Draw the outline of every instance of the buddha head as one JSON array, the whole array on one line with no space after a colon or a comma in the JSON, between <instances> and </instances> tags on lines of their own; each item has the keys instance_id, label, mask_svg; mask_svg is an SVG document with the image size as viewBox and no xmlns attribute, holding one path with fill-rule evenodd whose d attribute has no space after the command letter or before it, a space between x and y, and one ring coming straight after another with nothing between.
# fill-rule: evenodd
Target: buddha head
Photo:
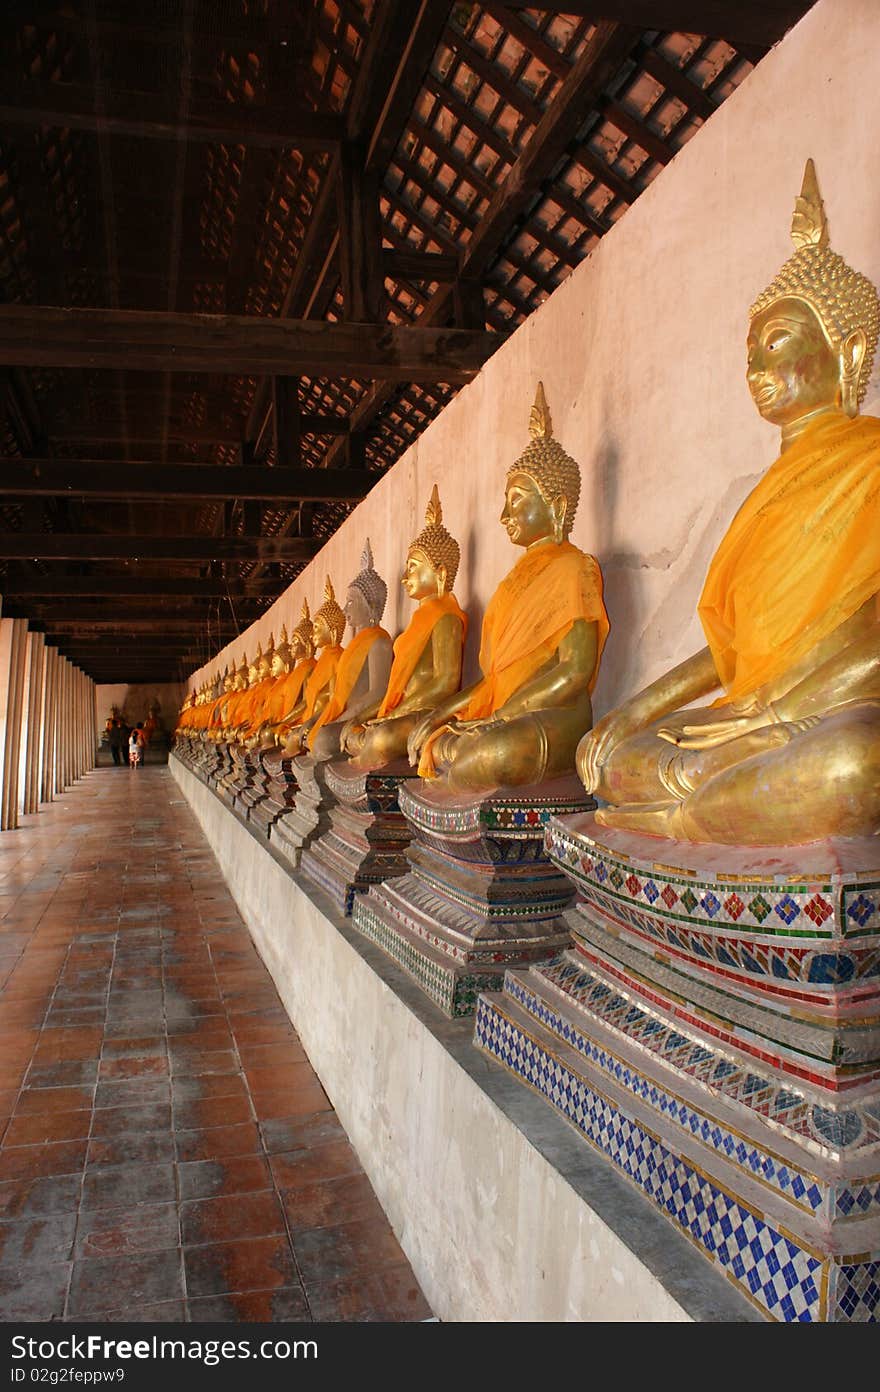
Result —
<instances>
[{"instance_id":1,"label":"buddha head","mask_svg":"<svg viewBox=\"0 0 880 1392\"><path fill-rule=\"evenodd\" d=\"M437 486L435 482L425 515L426 525L410 545L402 580L402 584L408 596L415 601L442 595L452 590L460 561L460 547L442 523L442 510Z\"/></svg>"},{"instance_id":2,"label":"buddha head","mask_svg":"<svg viewBox=\"0 0 880 1392\"><path fill-rule=\"evenodd\" d=\"M246 685L249 687L254 686L260 678L260 666L262 658L262 653L261 644L258 643L255 655L248 667Z\"/></svg>"},{"instance_id":3,"label":"buddha head","mask_svg":"<svg viewBox=\"0 0 880 1392\"><path fill-rule=\"evenodd\" d=\"M249 666L247 658L243 652L241 664L235 672L233 682L233 691L243 691L248 685Z\"/></svg>"},{"instance_id":4,"label":"buddha head","mask_svg":"<svg viewBox=\"0 0 880 1392\"><path fill-rule=\"evenodd\" d=\"M257 665L258 671L258 680L262 681L270 676L275 647L274 640L274 634L270 632L268 643L266 649L260 655L258 651Z\"/></svg>"},{"instance_id":5,"label":"buddha head","mask_svg":"<svg viewBox=\"0 0 880 1392\"><path fill-rule=\"evenodd\" d=\"M291 644L294 656L299 660L308 660L314 657L315 649L313 629L313 625L309 610L308 602L304 599L299 623L295 627L291 636Z\"/></svg>"},{"instance_id":6,"label":"buddha head","mask_svg":"<svg viewBox=\"0 0 880 1392\"><path fill-rule=\"evenodd\" d=\"M346 616L336 600L331 580L328 575L325 585L323 602L314 615L312 626L314 649L330 646L337 646L341 643L346 623Z\"/></svg>"},{"instance_id":7,"label":"buddha head","mask_svg":"<svg viewBox=\"0 0 880 1392\"><path fill-rule=\"evenodd\" d=\"M381 619L387 599L387 586L374 569L372 551L368 537L360 561L361 569L352 581L348 589L344 611L346 620L354 633L368 626L378 624Z\"/></svg>"},{"instance_id":8,"label":"buddha head","mask_svg":"<svg viewBox=\"0 0 880 1392\"><path fill-rule=\"evenodd\" d=\"M505 493L505 502L500 519L513 543L527 548L540 542L553 541L558 544L567 539L572 527L580 493L580 470L575 462L552 436L552 423L543 388L543 384L539 382L529 424L531 443L508 471Z\"/></svg>"},{"instance_id":9,"label":"buddha head","mask_svg":"<svg viewBox=\"0 0 880 1392\"><path fill-rule=\"evenodd\" d=\"M282 625L278 644L273 646L271 658L270 674L273 678L277 679L289 673L293 664L293 657L285 625Z\"/></svg>"},{"instance_id":10,"label":"buddha head","mask_svg":"<svg viewBox=\"0 0 880 1392\"><path fill-rule=\"evenodd\" d=\"M796 250L751 308L748 341L748 385L760 415L770 423L785 428L827 410L841 410L852 417L857 415L869 381L880 325L880 306L876 289L865 276L851 269L841 257L830 249L828 228L812 160L807 160L801 194L797 199L790 233Z\"/></svg>"},{"instance_id":11,"label":"buddha head","mask_svg":"<svg viewBox=\"0 0 880 1392\"><path fill-rule=\"evenodd\" d=\"M233 688L235 675L234 670L230 670L228 666L224 669L223 680L223 692L226 693L230 692Z\"/></svg>"}]
</instances>

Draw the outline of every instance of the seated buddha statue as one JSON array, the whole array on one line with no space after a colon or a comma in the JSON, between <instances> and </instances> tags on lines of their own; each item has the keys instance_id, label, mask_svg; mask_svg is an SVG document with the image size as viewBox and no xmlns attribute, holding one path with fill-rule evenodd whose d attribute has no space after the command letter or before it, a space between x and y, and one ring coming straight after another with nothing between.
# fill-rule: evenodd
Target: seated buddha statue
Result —
<instances>
[{"instance_id":1,"label":"seated buddha statue","mask_svg":"<svg viewBox=\"0 0 880 1392\"><path fill-rule=\"evenodd\" d=\"M292 718L286 719L283 726L285 756L300 754L311 727L329 701L336 670L343 651L341 644L346 624L346 617L336 598L329 575L325 583L323 603L315 612L312 621L312 651L320 654L305 682L302 701L298 703Z\"/></svg>"},{"instance_id":2,"label":"seated buddha statue","mask_svg":"<svg viewBox=\"0 0 880 1392\"><path fill-rule=\"evenodd\" d=\"M830 249L826 219L810 160L791 228L796 251L751 308L746 381L761 417L781 430L781 453L740 508L711 562L698 610L708 645L603 718L579 746L577 767L587 788L609 804L596 815L599 822L699 842L794 845L831 836L878 834L880 818L880 420L859 416L877 341L880 310L876 289ZM681 709L720 688L724 693L711 706Z\"/></svg>"},{"instance_id":3,"label":"seated buddha statue","mask_svg":"<svg viewBox=\"0 0 880 1392\"><path fill-rule=\"evenodd\" d=\"M271 669L274 656L274 635L270 633L267 647L264 652L258 644L256 656L249 669L249 674L247 695L238 709L239 719L234 738L237 743L247 745L261 722L263 708L269 696L274 680L271 675Z\"/></svg>"},{"instance_id":4,"label":"seated buddha statue","mask_svg":"<svg viewBox=\"0 0 880 1392\"><path fill-rule=\"evenodd\" d=\"M573 772L576 744L592 721L591 695L608 629L599 564L568 541L580 492L579 468L552 436L552 425L541 383L530 418L531 443L508 471L501 521L514 545L524 548L524 554L496 590L487 607L481 633L480 658L482 680L442 702L418 722L407 739L410 759L424 779L443 775L450 789L479 791L537 783Z\"/></svg>"},{"instance_id":5,"label":"seated buddha statue","mask_svg":"<svg viewBox=\"0 0 880 1392\"><path fill-rule=\"evenodd\" d=\"M387 586L375 570L370 543L367 539L361 559L361 569L349 585L344 610L345 619L353 635L340 656L327 702L313 720L303 724L304 743L315 760L322 761L340 754L340 734L348 722L360 718L362 710L375 709L385 692L391 667L392 645L390 635L379 625L387 600Z\"/></svg>"},{"instance_id":6,"label":"seated buddha statue","mask_svg":"<svg viewBox=\"0 0 880 1392\"><path fill-rule=\"evenodd\" d=\"M288 674L279 673L278 686L269 717L260 733L261 748L272 748L285 743L293 728L300 723L306 706L306 685L316 665L313 625L307 600L303 600L300 622L293 629L289 642Z\"/></svg>"},{"instance_id":7,"label":"seated buddha statue","mask_svg":"<svg viewBox=\"0 0 880 1392\"><path fill-rule=\"evenodd\" d=\"M246 654L243 652L241 664L232 672L229 690L221 704L219 719L215 728L215 738L226 743L230 740L239 722L239 711L248 688L250 666Z\"/></svg>"},{"instance_id":8,"label":"seated buddha statue","mask_svg":"<svg viewBox=\"0 0 880 1392\"><path fill-rule=\"evenodd\" d=\"M442 700L458 690L461 678L462 650L468 622L452 592L460 560L459 545L444 526L438 490L435 483L426 512L426 525L410 545L401 584L417 607L408 627L393 643L393 660L387 685L380 701L363 705L358 716L346 723L340 737L340 746L358 767L378 768L406 755L408 737L418 723Z\"/></svg>"}]
</instances>

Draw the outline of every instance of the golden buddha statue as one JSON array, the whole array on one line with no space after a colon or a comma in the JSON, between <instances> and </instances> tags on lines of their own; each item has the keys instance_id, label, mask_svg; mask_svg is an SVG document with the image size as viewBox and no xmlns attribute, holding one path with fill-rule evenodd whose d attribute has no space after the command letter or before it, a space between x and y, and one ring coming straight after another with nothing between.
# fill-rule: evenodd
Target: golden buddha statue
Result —
<instances>
[{"instance_id":1,"label":"golden buddha statue","mask_svg":"<svg viewBox=\"0 0 880 1392\"><path fill-rule=\"evenodd\" d=\"M608 629L598 563L568 542L580 492L579 468L552 436L552 424L541 384L530 417L531 443L509 471L501 520L512 542L526 551L497 589L485 611L480 650L481 681L447 699L418 722L408 738L408 754L423 778L444 774L450 789L476 791L542 782L573 770L576 744L592 721L591 695Z\"/></svg>"},{"instance_id":2,"label":"golden buddha statue","mask_svg":"<svg viewBox=\"0 0 880 1392\"><path fill-rule=\"evenodd\" d=\"M792 845L833 835L860 836L880 831L880 420L859 416L877 341L880 311L876 289L829 248L827 226L811 160L791 225L796 251L751 308L746 380L761 417L781 429L781 454L738 511L711 564L698 609L709 645L603 718L578 747L578 768L587 789L611 805L596 814L600 823L701 842ZM722 686L726 693L709 708L679 709Z\"/></svg>"},{"instance_id":3,"label":"golden buddha statue","mask_svg":"<svg viewBox=\"0 0 880 1392\"><path fill-rule=\"evenodd\" d=\"M342 653L335 671L329 697L323 708L303 729L304 742L315 760L324 760L340 753L340 735L349 721L360 719L362 711L377 708L387 686L392 660L391 636L379 625L387 599L387 586L375 570L370 543L367 538L361 560L361 569L349 585L344 610L345 619L352 632L351 640Z\"/></svg>"},{"instance_id":4,"label":"golden buddha statue","mask_svg":"<svg viewBox=\"0 0 880 1392\"><path fill-rule=\"evenodd\" d=\"M266 724L263 742L266 746L284 744L293 730L302 720L307 704L306 685L316 665L313 624L307 600L303 600L300 620L291 634L290 643L291 660L289 673L282 681L278 696L279 718Z\"/></svg>"},{"instance_id":5,"label":"golden buddha statue","mask_svg":"<svg viewBox=\"0 0 880 1392\"><path fill-rule=\"evenodd\" d=\"M346 616L336 599L331 579L326 577L323 603L315 612L312 622L312 650L321 654L306 681L302 701L297 708L298 719L285 722L286 730L284 749L286 755L296 755L302 751L304 739L330 699L333 681L342 652L341 641L346 627Z\"/></svg>"},{"instance_id":6,"label":"golden buddha statue","mask_svg":"<svg viewBox=\"0 0 880 1392\"><path fill-rule=\"evenodd\" d=\"M467 620L452 592L460 560L460 546L444 526L438 490L435 483L426 512L426 525L410 545L401 584L417 607L410 624L393 644L393 661L386 689L379 701L363 704L358 716L347 722L340 735L340 746L360 768L379 768L406 754L408 737L425 715L459 688Z\"/></svg>"}]
</instances>

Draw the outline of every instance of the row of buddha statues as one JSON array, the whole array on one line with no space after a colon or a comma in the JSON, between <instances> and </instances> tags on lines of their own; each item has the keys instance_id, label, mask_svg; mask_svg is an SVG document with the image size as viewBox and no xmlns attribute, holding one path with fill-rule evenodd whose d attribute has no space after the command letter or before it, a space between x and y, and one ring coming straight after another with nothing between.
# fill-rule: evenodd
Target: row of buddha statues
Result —
<instances>
[{"instance_id":1,"label":"row of buddha statues","mask_svg":"<svg viewBox=\"0 0 880 1392\"><path fill-rule=\"evenodd\" d=\"M436 485L423 528L408 549L401 583L417 609L395 643L381 625L387 588L375 571L368 543L342 608L328 578L321 606L257 657L187 698L179 730L323 759L344 757L368 769L402 758L425 779L441 779L456 794L543 783L575 770L599 804L598 823L676 839L732 845L796 844L829 836L855 837L880 832L880 421L860 415L880 326L875 287L833 251L811 161L791 225L795 252L752 306L747 343L747 383L758 413L781 432L781 452L732 520L710 564L698 609L707 645L593 724L592 695L609 632L599 564L569 541L580 492L579 468L554 436L542 386L531 412L529 444L508 471L500 520L520 556L487 605L480 638L480 681L461 689L462 654L469 620L453 594L460 548L444 524Z\"/></svg>"}]
</instances>

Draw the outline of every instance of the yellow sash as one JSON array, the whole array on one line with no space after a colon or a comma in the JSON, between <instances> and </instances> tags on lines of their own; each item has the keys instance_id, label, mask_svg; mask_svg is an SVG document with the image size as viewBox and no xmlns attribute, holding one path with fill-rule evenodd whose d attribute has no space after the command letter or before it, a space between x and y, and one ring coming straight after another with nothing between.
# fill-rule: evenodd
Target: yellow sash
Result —
<instances>
[{"instance_id":1,"label":"yellow sash","mask_svg":"<svg viewBox=\"0 0 880 1392\"><path fill-rule=\"evenodd\" d=\"M393 712L403 699L409 681L435 627L445 615L452 614L459 618L462 624L462 644L467 633L467 618L452 593L426 600L417 607L407 628L395 641L393 650L394 656L386 692L378 711L378 718L383 718Z\"/></svg>"},{"instance_id":2,"label":"yellow sash","mask_svg":"<svg viewBox=\"0 0 880 1392\"><path fill-rule=\"evenodd\" d=\"M312 728L309 737L309 748L313 748L315 739L319 730L339 717L345 709L349 698L358 680L371 648L379 637L389 637L385 630L376 625L361 629L344 650L337 666L332 694L320 716Z\"/></svg>"},{"instance_id":3,"label":"yellow sash","mask_svg":"<svg viewBox=\"0 0 880 1392\"><path fill-rule=\"evenodd\" d=\"M742 698L784 674L814 646L853 615L880 587L880 419L836 414L820 417L771 467L740 508L711 563L698 610L719 676L731 699Z\"/></svg>"}]
</instances>

